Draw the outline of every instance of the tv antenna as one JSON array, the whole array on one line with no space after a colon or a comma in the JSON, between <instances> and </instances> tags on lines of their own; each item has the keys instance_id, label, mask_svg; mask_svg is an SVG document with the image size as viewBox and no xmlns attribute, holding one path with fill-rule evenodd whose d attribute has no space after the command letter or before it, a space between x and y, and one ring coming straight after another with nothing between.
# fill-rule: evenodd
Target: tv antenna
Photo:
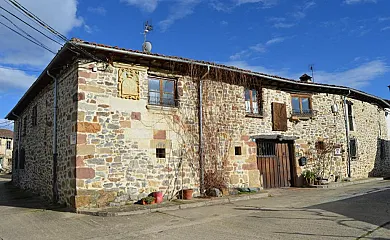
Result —
<instances>
[{"instance_id":1,"label":"tv antenna","mask_svg":"<svg viewBox=\"0 0 390 240\"><path fill-rule=\"evenodd\" d=\"M311 71L312 77L311 75L312 79L312 82L314 82L314 64L309 64L309 70Z\"/></svg>"},{"instance_id":2,"label":"tv antenna","mask_svg":"<svg viewBox=\"0 0 390 240\"><path fill-rule=\"evenodd\" d=\"M144 41L142 47L143 52L147 52L150 53L152 49L152 43L149 41L147 41L147 34L154 29L153 28L153 27L150 23L149 25L149 21L146 21L144 24L144 29L143 33L144 37Z\"/></svg>"}]
</instances>

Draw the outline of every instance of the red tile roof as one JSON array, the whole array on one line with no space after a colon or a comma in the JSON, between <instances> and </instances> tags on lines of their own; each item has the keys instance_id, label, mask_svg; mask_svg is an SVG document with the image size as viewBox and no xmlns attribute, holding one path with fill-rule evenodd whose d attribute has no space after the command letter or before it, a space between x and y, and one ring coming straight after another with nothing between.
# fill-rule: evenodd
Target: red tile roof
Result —
<instances>
[{"instance_id":1,"label":"red tile roof","mask_svg":"<svg viewBox=\"0 0 390 240\"><path fill-rule=\"evenodd\" d=\"M11 138L12 140L13 136L13 131L6 129L0 129L0 138Z\"/></svg>"}]
</instances>

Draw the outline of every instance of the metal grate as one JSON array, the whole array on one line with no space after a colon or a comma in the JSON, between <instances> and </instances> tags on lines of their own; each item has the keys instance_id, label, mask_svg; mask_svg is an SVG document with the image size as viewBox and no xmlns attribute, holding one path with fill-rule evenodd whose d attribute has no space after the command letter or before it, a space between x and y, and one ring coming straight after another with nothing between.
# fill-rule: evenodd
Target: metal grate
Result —
<instances>
[{"instance_id":1,"label":"metal grate","mask_svg":"<svg viewBox=\"0 0 390 240\"><path fill-rule=\"evenodd\" d=\"M258 142L257 145L257 153L258 157L268 157L272 156L272 157L276 155L276 149L275 145L277 145L273 142Z\"/></svg>"}]
</instances>

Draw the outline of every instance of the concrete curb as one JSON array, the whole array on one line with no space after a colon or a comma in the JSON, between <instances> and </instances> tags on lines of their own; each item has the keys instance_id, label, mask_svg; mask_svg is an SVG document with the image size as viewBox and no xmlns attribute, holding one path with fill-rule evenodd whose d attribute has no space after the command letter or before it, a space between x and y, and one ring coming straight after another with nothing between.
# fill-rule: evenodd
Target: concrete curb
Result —
<instances>
[{"instance_id":1,"label":"concrete curb","mask_svg":"<svg viewBox=\"0 0 390 240\"><path fill-rule=\"evenodd\" d=\"M311 186L312 188L325 189L330 189L342 187L359 184L368 183L372 182L381 181L385 179L383 178L371 178L367 179L359 180L347 182L334 183L327 185L317 185Z\"/></svg>"},{"instance_id":2,"label":"concrete curb","mask_svg":"<svg viewBox=\"0 0 390 240\"><path fill-rule=\"evenodd\" d=\"M265 198L269 197L269 192L264 192L266 193L251 194L240 196L233 196L225 198L220 199L206 200L201 202L189 203L184 203L176 205L170 206L165 206L143 209L131 210L120 212L112 212L101 210L102 211L96 210L78 210L76 213L81 214L104 217L127 216L145 214L153 213L158 212L163 212L180 210L194 208L209 206L218 205L228 204L234 202L252 199L258 199Z\"/></svg>"}]
</instances>

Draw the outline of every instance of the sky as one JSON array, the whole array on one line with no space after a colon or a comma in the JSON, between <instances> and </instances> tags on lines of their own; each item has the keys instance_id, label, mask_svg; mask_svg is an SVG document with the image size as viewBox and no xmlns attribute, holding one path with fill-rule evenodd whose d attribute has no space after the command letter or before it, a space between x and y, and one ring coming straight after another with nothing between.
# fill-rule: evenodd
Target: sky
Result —
<instances>
[{"instance_id":1,"label":"sky","mask_svg":"<svg viewBox=\"0 0 390 240\"><path fill-rule=\"evenodd\" d=\"M69 38L76 37L84 40L131 49L141 50L143 39L143 23L148 20L154 28L147 38L154 44L151 52L214 62L293 79L297 79L304 73L310 73L310 66L314 67L314 82L326 83L353 87L377 96L390 99L390 93L387 87L390 83L390 49L389 45L390 33L390 1L386 0L98 0L19 0L18 2L55 29ZM0 127L11 127L3 118L9 112L54 56L54 54L29 42L0 24ZM0 22L15 29L15 25L42 43L53 52L57 52L61 46L41 35L0 9ZM0 0L0 6L28 22L34 24L19 13L5 0Z\"/></svg>"}]
</instances>

